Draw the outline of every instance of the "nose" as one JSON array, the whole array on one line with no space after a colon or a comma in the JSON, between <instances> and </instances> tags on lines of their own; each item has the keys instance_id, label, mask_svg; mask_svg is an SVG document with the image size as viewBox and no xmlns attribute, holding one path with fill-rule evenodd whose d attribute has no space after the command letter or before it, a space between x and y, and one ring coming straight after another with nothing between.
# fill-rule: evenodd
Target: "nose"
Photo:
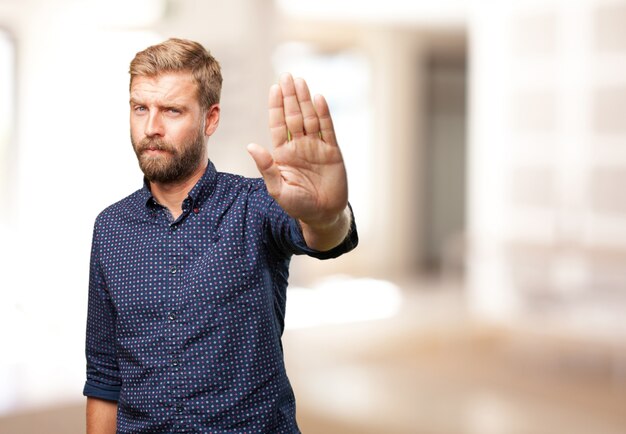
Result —
<instances>
[{"instance_id":1,"label":"nose","mask_svg":"<svg viewBox=\"0 0 626 434\"><path fill-rule=\"evenodd\" d=\"M162 137L164 133L163 124L160 115L158 111L151 111L148 117L147 121L145 125L145 130L144 132L147 137L153 137L157 136Z\"/></svg>"}]
</instances>

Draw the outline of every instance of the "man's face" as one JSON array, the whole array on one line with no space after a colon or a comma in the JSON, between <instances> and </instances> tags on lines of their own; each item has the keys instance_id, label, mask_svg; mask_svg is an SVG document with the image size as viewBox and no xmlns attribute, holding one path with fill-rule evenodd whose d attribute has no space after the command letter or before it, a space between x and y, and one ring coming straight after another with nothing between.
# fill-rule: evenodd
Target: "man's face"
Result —
<instances>
[{"instance_id":1,"label":"man's face","mask_svg":"<svg viewBox=\"0 0 626 434\"><path fill-rule=\"evenodd\" d=\"M190 73L168 73L153 77L135 77L132 82L130 93L130 115L131 141L142 171L150 182L171 183L187 180L199 166L205 157L205 118L197 99L197 86L193 81Z\"/></svg>"}]
</instances>

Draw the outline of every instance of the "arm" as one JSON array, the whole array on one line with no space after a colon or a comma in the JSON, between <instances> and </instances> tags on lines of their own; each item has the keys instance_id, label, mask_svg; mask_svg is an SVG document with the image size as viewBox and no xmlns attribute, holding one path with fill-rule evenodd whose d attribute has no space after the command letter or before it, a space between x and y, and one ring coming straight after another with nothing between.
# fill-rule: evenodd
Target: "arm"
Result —
<instances>
[{"instance_id":1,"label":"arm","mask_svg":"<svg viewBox=\"0 0 626 434\"><path fill-rule=\"evenodd\" d=\"M118 369L115 342L115 309L106 290L105 277L99 262L99 236L95 225L91 253L89 280L88 313L87 318L86 343L87 378L83 392L86 397L87 434L103 434L116 432L117 401L121 385Z\"/></svg>"},{"instance_id":2,"label":"arm","mask_svg":"<svg viewBox=\"0 0 626 434\"><path fill-rule=\"evenodd\" d=\"M264 179L269 193L288 214L299 221L305 241L310 248L321 251L327 251L340 244L348 234L351 222L351 214L348 208L348 194L346 170L340 150L337 144L331 116L325 99L319 94L312 100L306 82L301 79L293 79L288 73L280 76L280 83L271 87L269 97L269 123L273 145L272 154L257 144L249 144L248 149Z\"/></svg>"},{"instance_id":3,"label":"arm","mask_svg":"<svg viewBox=\"0 0 626 434\"><path fill-rule=\"evenodd\" d=\"M87 434L116 434L116 429L117 404L116 402L104 400L96 398L88 397L86 406Z\"/></svg>"}]
</instances>

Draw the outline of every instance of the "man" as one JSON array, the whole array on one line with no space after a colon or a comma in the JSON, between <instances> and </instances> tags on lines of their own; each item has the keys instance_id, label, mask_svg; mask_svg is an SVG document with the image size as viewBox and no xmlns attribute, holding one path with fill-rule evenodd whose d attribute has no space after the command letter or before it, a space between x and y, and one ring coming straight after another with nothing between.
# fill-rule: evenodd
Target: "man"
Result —
<instances>
[{"instance_id":1,"label":"man","mask_svg":"<svg viewBox=\"0 0 626 434\"><path fill-rule=\"evenodd\" d=\"M207 143L220 121L219 97L222 79L218 62L199 44L188 40L172 39L137 53L130 66L130 124L132 144L145 177L143 188L103 211L96 219L92 246L86 350L87 364L87 433L297 433L294 396L285 372L281 347L289 260L293 254L305 254L322 259L333 258L356 247L358 240L348 200L345 168L336 140L327 103L321 95L312 100L305 82L284 73L269 92L269 115L273 152L251 143L247 148L264 179L250 179L218 172L208 158Z\"/></svg>"}]
</instances>

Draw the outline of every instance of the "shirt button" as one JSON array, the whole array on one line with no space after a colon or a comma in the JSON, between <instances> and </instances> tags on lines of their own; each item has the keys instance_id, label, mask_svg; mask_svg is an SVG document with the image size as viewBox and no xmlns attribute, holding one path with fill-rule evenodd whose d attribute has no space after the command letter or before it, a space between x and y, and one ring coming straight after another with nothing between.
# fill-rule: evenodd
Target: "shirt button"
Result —
<instances>
[{"instance_id":1,"label":"shirt button","mask_svg":"<svg viewBox=\"0 0 626 434\"><path fill-rule=\"evenodd\" d=\"M176 314L173 312L172 312L168 315L168 319L171 321L174 321L176 318Z\"/></svg>"},{"instance_id":2,"label":"shirt button","mask_svg":"<svg viewBox=\"0 0 626 434\"><path fill-rule=\"evenodd\" d=\"M193 209L193 212L196 214L198 214L200 211L201 210L197 207Z\"/></svg>"},{"instance_id":3,"label":"shirt button","mask_svg":"<svg viewBox=\"0 0 626 434\"><path fill-rule=\"evenodd\" d=\"M177 270L176 266L171 266L170 269L170 273L174 274L178 271Z\"/></svg>"},{"instance_id":4,"label":"shirt button","mask_svg":"<svg viewBox=\"0 0 626 434\"><path fill-rule=\"evenodd\" d=\"M176 359L175 358L172 362L172 366L174 367L178 367L179 365L179 361Z\"/></svg>"},{"instance_id":5,"label":"shirt button","mask_svg":"<svg viewBox=\"0 0 626 434\"><path fill-rule=\"evenodd\" d=\"M177 404L176 407L176 411L178 412L182 412L184 408L185 407L181 404Z\"/></svg>"}]
</instances>

